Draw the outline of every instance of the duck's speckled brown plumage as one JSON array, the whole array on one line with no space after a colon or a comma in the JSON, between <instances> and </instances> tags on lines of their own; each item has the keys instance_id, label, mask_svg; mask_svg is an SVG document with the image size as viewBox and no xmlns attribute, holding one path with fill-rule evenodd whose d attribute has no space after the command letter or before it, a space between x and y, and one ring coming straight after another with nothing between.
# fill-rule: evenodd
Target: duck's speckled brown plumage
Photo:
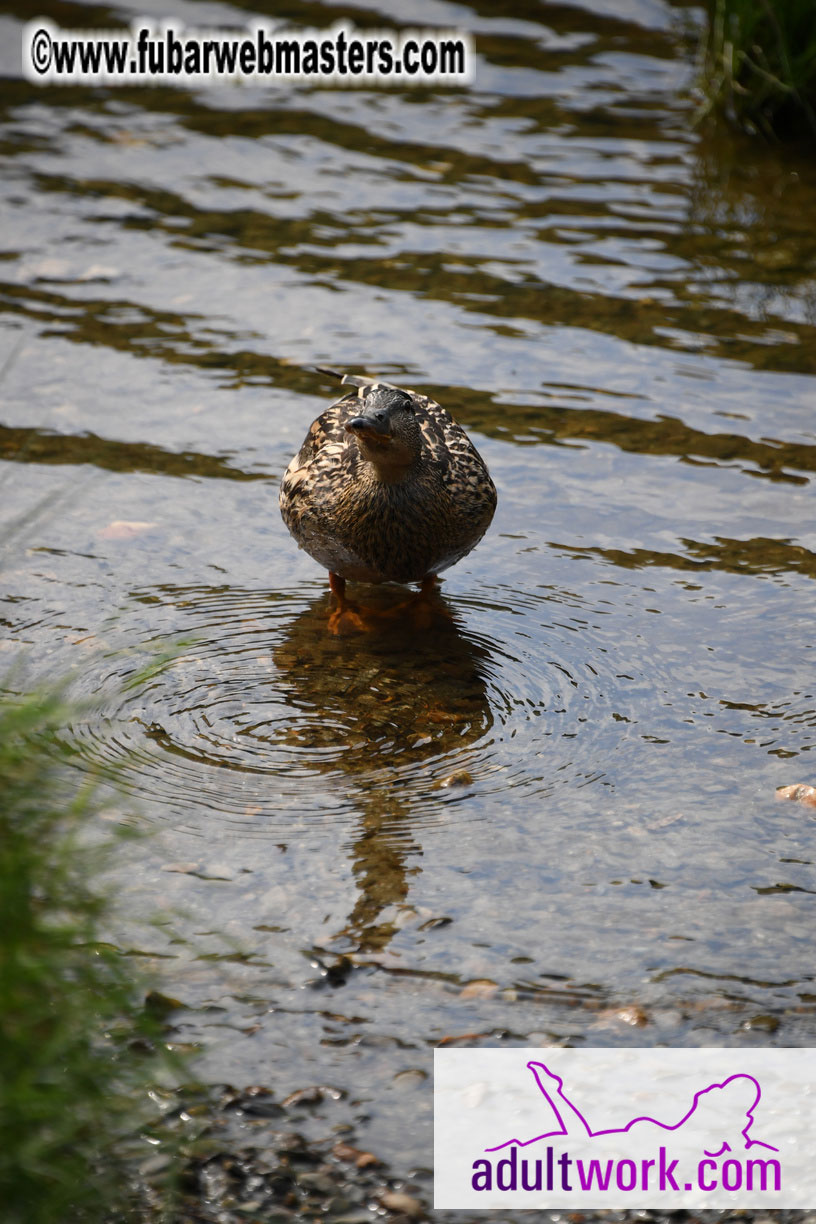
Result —
<instances>
[{"instance_id":1,"label":"duck's speckled brown plumage","mask_svg":"<svg viewBox=\"0 0 816 1224\"><path fill-rule=\"evenodd\" d=\"M343 578L374 582L416 583L449 567L466 555L479 542L491 522L496 504L496 491L485 464L463 430L437 402L413 391L407 391L419 430L419 453L398 480L383 481L363 455L357 437L345 430L348 422L360 416L371 393L392 385L347 374L342 381L356 386L356 390L344 396L313 422L302 447L289 466L281 483L280 506L283 519L298 544L330 572Z\"/></svg>"}]
</instances>

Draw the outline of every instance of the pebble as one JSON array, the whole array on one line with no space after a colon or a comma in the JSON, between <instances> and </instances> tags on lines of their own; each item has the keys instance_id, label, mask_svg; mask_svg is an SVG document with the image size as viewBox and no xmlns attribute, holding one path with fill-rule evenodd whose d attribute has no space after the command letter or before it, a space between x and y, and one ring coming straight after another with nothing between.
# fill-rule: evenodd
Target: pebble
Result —
<instances>
[{"instance_id":1,"label":"pebble","mask_svg":"<svg viewBox=\"0 0 816 1224\"><path fill-rule=\"evenodd\" d=\"M648 1023L648 1016L645 1010L639 1005L631 1005L620 1008L602 1009L598 1014L598 1020L610 1020L635 1027L645 1027Z\"/></svg>"},{"instance_id":2,"label":"pebble","mask_svg":"<svg viewBox=\"0 0 816 1224\"><path fill-rule=\"evenodd\" d=\"M463 769L454 771L437 783L437 789L443 789L461 786L470 786L473 782L473 778L469 771Z\"/></svg>"},{"instance_id":3,"label":"pebble","mask_svg":"<svg viewBox=\"0 0 816 1224\"><path fill-rule=\"evenodd\" d=\"M779 799L787 799L810 805L816 807L816 787L805 784L796 784L777 788L775 796Z\"/></svg>"},{"instance_id":4,"label":"pebble","mask_svg":"<svg viewBox=\"0 0 816 1224\"><path fill-rule=\"evenodd\" d=\"M389 1211L403 1214L412 1219L418 1219L425 1216L425 1209L419 1200L403 1192L395 1191L384 1191L380 1196L380 1203Z\"/></svg>"},{"instance_id":5,"label":"pebble","mask_svg":"<svg viewBox=\"0 0 816 1224\"><path fill-rule=\"evenodd\" d=\"M474 980L467 983L462 987L460 994L460 998L492 998L497 994L499 987L494 981L486 980Z\"/></svg>"}]
</instances>

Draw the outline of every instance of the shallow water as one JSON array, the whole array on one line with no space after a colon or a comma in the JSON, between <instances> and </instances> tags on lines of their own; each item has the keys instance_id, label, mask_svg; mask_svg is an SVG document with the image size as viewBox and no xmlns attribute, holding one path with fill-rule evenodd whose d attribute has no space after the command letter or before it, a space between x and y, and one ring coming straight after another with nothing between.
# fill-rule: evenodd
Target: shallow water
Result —
<instances>
[{"instance_id":1,"label":"shallow water","mask_svg":"<svg viewBox=\"0 0 816 1224\"><path fill-rule=\"evenodd\" d=\"M91 765L113 765L151 838L133 845L119 877L121 942L186 1005L177 1033L202 1047L202 1072L214 1080L272 1084L281 1094L310 1082L333 1085L321 1124L346 1124L401 1170L430 1162L431 1049L444 1039L523 1044L815 1045L813 808L775 799L775 787L814 780L813 475L816 470L816 169L805 158L693 128L693 9L661 2L517 8L513 18L431 0L413 4L411 22L467 29L477 38L476 78L470 89L37 89L14 78L22 9L2 19L3 222L0 471L4 542L0 589L8 661L25 646L31 676L69 673L84 710L65 731ZM335 393L315 363L371 372L432 393L468 427L500 490L495 525L476 551L446 575L430 627L394 615L369 635L329 636L326 576L290 540L277 514L277 482L311 421ZM105 26L153 10L135 6L61 5L63 27ZM260 6L182 4L173 11L190 22L242 27ZM328 23L341 11L330 4L293 5L304 24ZM394 25L387 8L357 4L360 24Z\"/></svg>"}]
</instances>

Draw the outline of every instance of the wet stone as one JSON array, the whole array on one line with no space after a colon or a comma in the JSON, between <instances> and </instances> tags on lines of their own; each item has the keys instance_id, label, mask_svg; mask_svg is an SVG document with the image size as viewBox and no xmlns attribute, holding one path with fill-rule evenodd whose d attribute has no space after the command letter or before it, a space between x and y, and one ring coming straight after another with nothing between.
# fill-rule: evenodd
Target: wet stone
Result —
<instances>
[{"instance_id":1,"label":"wet stone","mask_svg":"<svg viewBox=\"0 0 816 1224\"><path fill-rule=\"evenodd\" d=\"M759 1014L751 1017L744 1022L743 1029L768 1033L774 1033L780 1028L780 1021L779 1017L768 1014Z\"/></svg>"},{"instance_id":2,"label":"wet stone","mask_svg":"<svg viewBox=\"0 0 816 1224\"><path fill-rule=\"evenodd\" d=\"M380 1197L380 1203L389 1211L403 1215L413 1220L422 1218L426 1215L426 1211L419 1199L400 1191L386 1191Z\"/></svg>"},{"instance_id":3,"label":"wet stone","mask_svg":"<svg viewBox=\"0 0 816 1224\"><path fill-rule=\"evenodd\" d=\"M300 1188L308 1192L326 1196L330 1195L336 1188L336 1183L334 1179L325 1173L317 1171L318 1172L305 1172L297 1174L297 1181Z\"/></svg>"},{"instance_id":4,"label":"wet stone","mask_svg":"<svg viewBox=\"0 0 816 1224\"><path fill-rule=\"evenodd\" d=\"M428 1079L428 1074L424 1070L418 1069L409 1069L397 1073L393 1078L393 1084L401 1089L412 1089L422 1086Z\"/></svg>"}]
</instances>

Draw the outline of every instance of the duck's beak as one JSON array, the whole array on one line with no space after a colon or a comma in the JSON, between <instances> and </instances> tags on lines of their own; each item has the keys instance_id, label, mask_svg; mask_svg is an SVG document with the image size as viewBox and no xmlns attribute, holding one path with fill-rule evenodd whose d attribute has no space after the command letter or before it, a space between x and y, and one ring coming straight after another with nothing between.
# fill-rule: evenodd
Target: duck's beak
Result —
<instances>
[{"instance_id":1,"label":"duck's beak","mask_svg":"<svg viewBox=\"0 0 816 1224\"><path fill-rule=\"evenodd\" d=\"M391 432L389 420L383 412L375 415L367 415L355 417L346 423L345 429L360 439L369 442L382 445L391 442Z\"/></svg>"}]
</instances>

